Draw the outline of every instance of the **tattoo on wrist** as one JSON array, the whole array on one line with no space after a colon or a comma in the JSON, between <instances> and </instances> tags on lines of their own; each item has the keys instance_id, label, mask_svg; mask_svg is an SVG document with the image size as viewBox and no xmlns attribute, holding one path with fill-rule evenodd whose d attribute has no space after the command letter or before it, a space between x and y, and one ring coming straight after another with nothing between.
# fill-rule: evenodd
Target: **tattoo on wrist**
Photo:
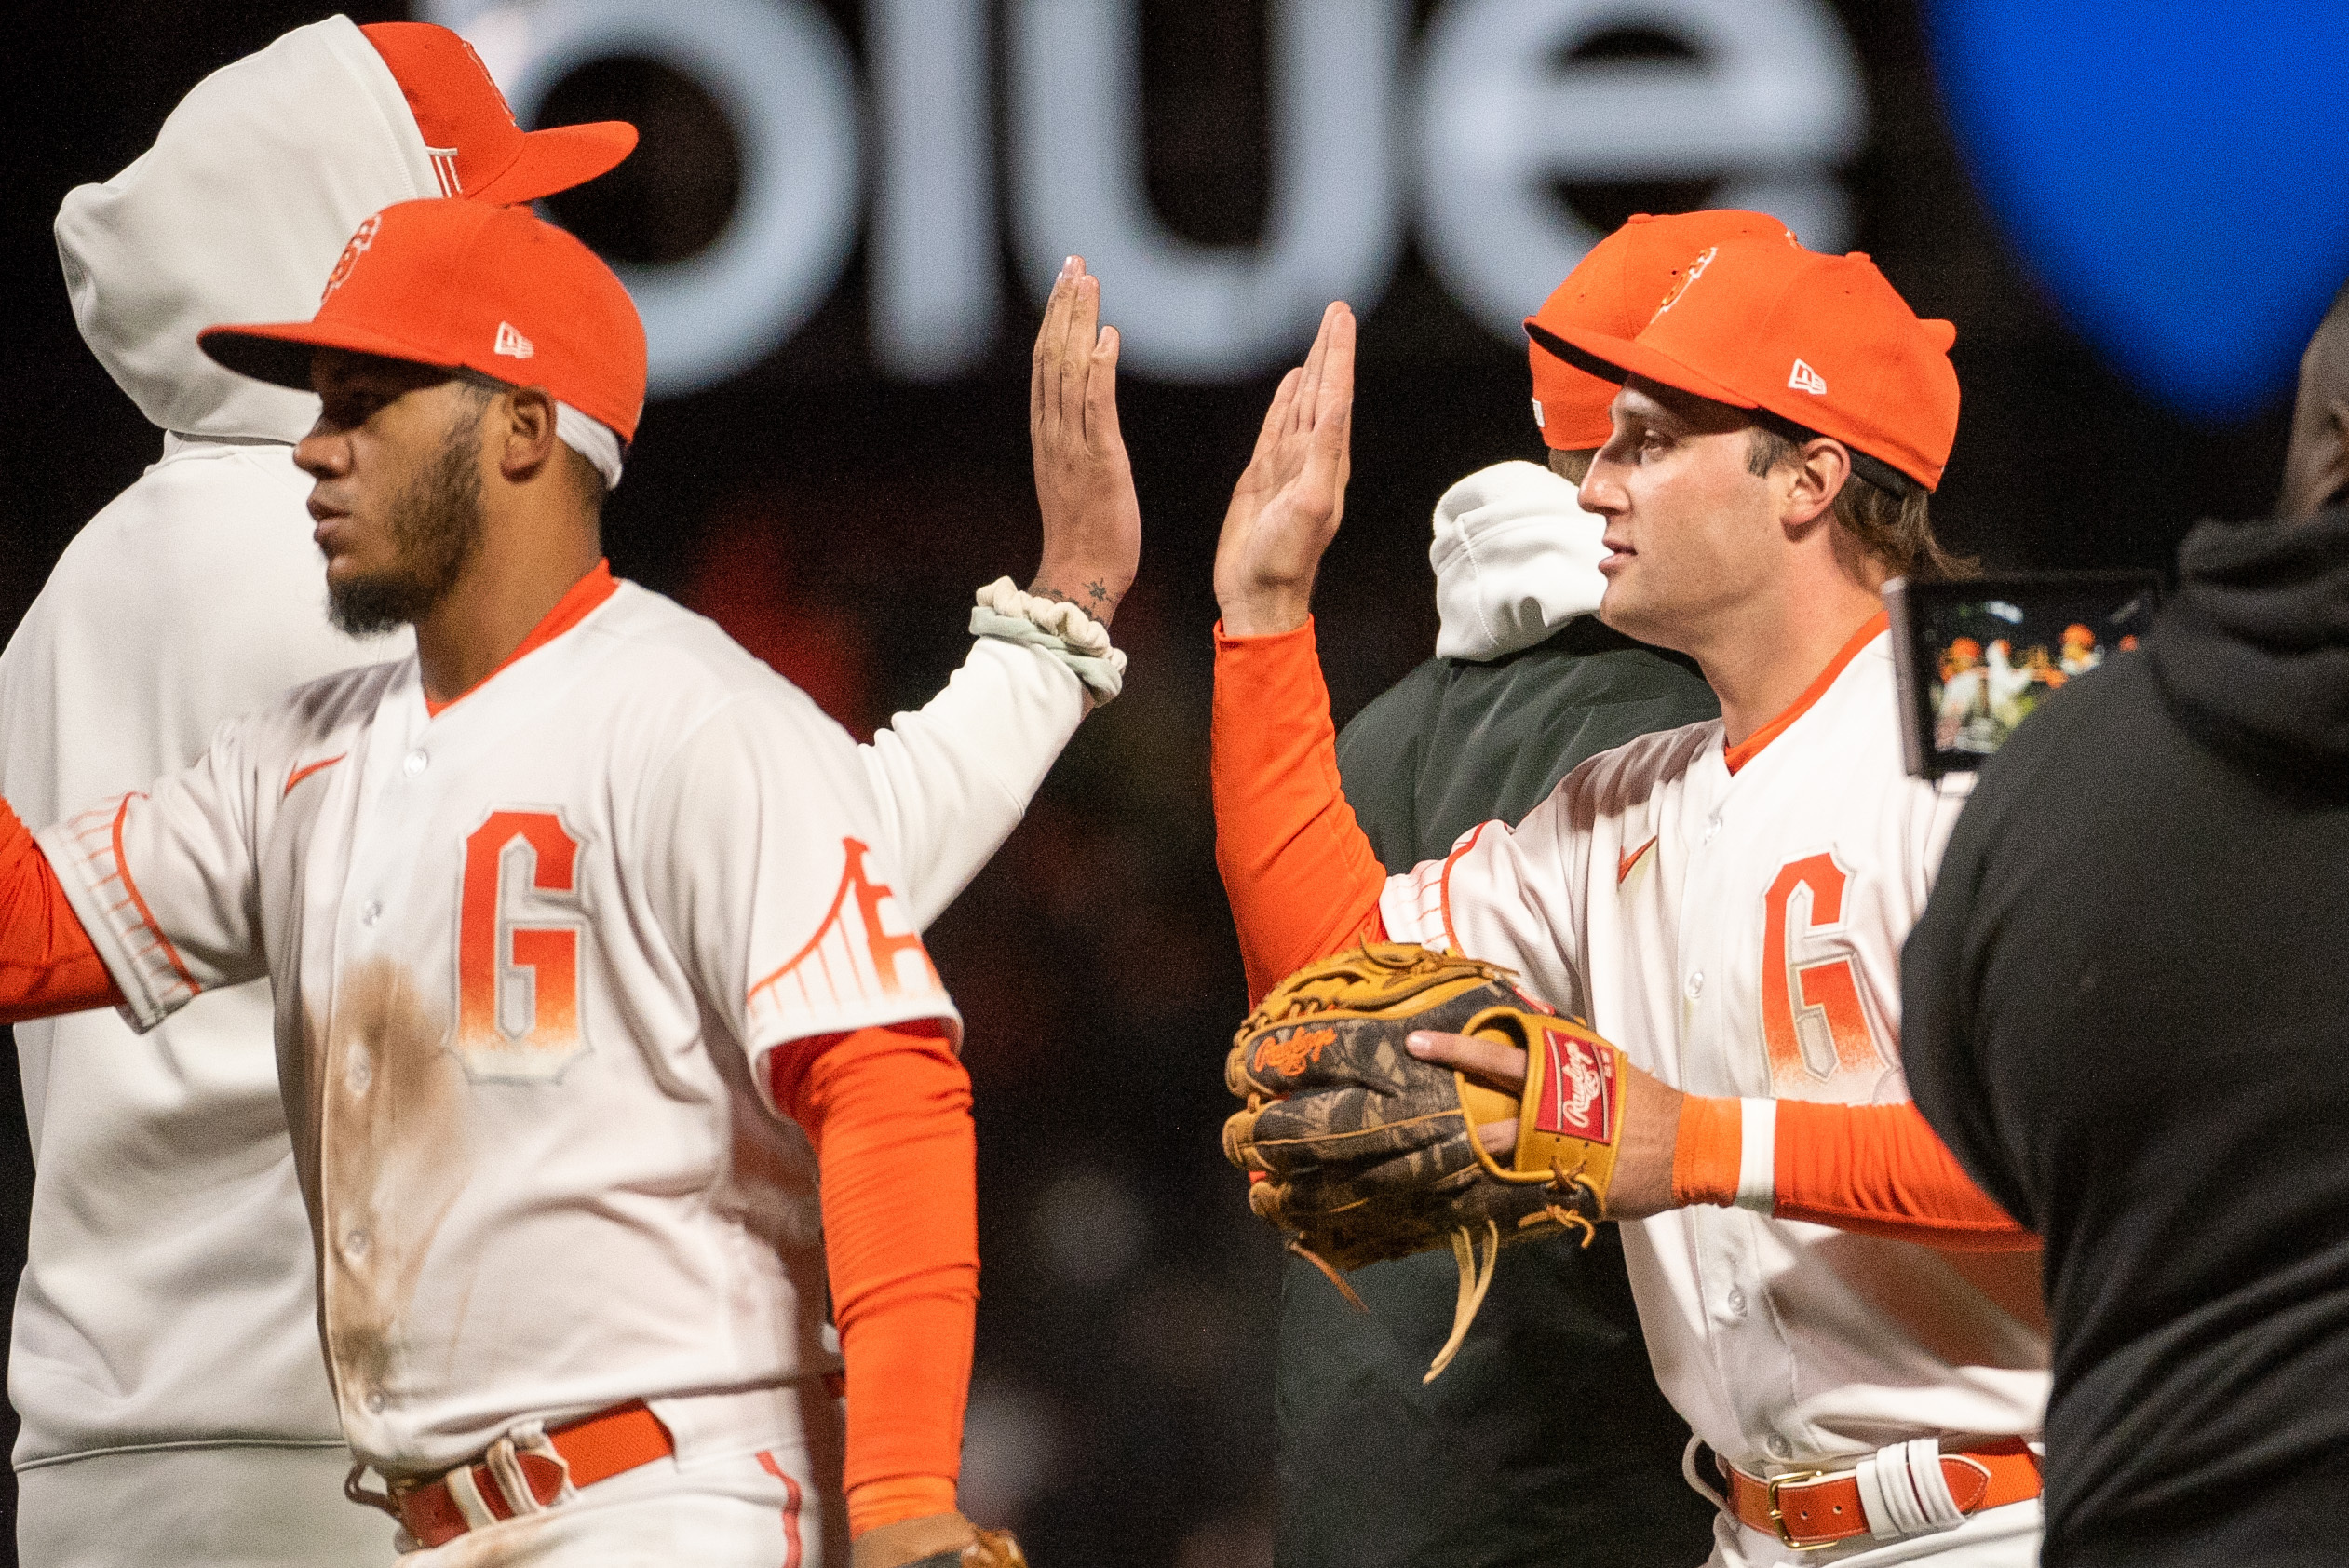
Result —
<instances>
[{"instance_id":1,"label":"tattoo on wrist","mask_svg":"<svg viewBox=\"0 0 2349 1568\"><path fill-rule=\"evenodd\" d=\"M1040 574L1026 590L1033 596L1073 605L1089 616L1106 625L1119 604L1122 595L1110 590L1105 577L1097 577L1084 583L1080 592L1065 592Z\"/></svg>"}]
</instances>

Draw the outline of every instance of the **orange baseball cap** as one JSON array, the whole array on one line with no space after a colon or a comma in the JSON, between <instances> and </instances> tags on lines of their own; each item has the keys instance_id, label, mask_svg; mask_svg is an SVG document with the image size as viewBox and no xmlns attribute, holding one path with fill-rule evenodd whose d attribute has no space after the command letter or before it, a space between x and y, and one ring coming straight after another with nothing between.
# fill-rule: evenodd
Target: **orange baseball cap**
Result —
<instances>
[{"instance_id":1,"label":"orange baseball cap","mask_svg":"<svg viewBox=\"0 0 2349 1568\"><path fill-rule=\"evenodd\" d=\"M1610 406L1618 384L1591 374L1559 358L1561 330L1571 325L1626 338L1636 336L1677 283L1681 269L1698 251L1725 238L1741 236L1797 243L1782 223L1767 214L1735 210L1714 210L1674 215L1636 214L1592 248L1534 315L1525 318L1532 376L1534 418L1548 447L1560 450L1591 450L1603 445L1611 433Z\"/></svg>"},{"instance_id":2,"label":"orange baseball cap","mask_svg":"<svg viewBox=\"0 0 2349 1568\"><path fill-rule=\"evenodd\" d=\"M639 140L636 128L622 121L595 122L524 132L470 43L451 29L428 23L390 21L360 28L398 81L426 145L442 195L505 204L525 202L575 186L606 172L628 156Z\"/></svg>"},{"instance_id":3,"label":"orange baseball cap","mask_svg":"<svg viewBox=\"0 0 2349 1568\"><path fill-rule=\"evenodd\" d=\"M1919 318L1864 253L1827 256L1776 240L1731 237L1693 255L1678 283L1638 334L1627 336L1569 324L1555 333L1594 373L1639 376L1735 408L1757 409L1807 431L1835 438L1853 451L1855 471L1897 492L1937 488L1959 421L1960 388L1948 355L1956 329L1947 320Z\"/></svg>"},{"instance_id":4,"label":"orange baseball cap","mask_svg":"<svg viewBox=\"0 0 2349 1568\"><path fill-rule=\"evenodd\" d=\"M534 385L611 428L624 441L632 440L646 392L646 343L640 318L621 281L583 243L521 207L426 198L395 205L363 222L337 263L316 316L310 321L208 327L198 337L204 352L231 371L276 385L309 391L312 350L331 347L438 367L468 369L504 383Z\"/></svg>"}]
</instances>

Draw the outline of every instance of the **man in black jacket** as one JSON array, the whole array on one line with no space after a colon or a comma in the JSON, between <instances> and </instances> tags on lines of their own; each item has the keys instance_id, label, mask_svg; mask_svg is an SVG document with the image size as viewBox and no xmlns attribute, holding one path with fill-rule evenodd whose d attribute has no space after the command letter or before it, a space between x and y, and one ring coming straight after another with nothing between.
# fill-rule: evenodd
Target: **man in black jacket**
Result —
<instances>
[{"instance_id":1,"label":"man in black jacket","mask_svg":"<svg viewBox=\"0 0 2349 1568\"><path fill-rule=\"evenodd\" d=\"M2054 1568L2334 1564L2349 1556L2349 291L2343 291L2304 357L2280 521L2198 525L2180 548L2180 585L2139 651L2069 686L1985 767L1904 956L1904 1061L1916 1102L1969 1171L2009 1212L2042 1235L2056 1367L2047 1433L2045 1563Z\"/></svg>"}]
</instances>

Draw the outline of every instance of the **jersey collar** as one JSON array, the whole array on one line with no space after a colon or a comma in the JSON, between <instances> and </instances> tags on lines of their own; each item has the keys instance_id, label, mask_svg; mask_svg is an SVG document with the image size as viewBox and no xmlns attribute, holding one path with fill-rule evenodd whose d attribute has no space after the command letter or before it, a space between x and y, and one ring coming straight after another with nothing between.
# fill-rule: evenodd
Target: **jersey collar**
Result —
<instances>
[{"instance_id":1,"label":"jersey collar","mask_svg":"<svg viewBox=\"0 0 2349 1568\"><path fill-rule=\"evenodd\" d=\"M425 696L428 716L436 717L523 657L570 630L616 591L617 581L609 572L608 559L600 559L595 567L574 584L515 649L480 682L443 702Z\"/></svg>"},{"instance_id":2,"label":"jersey collar","mask_svg":"<svg viewBox=\"0 0 2349 1568\"><path fill-rule=\"evenodd\" d=\"M1733 775L1806 712L1826 694L1848 665L1875 637L1889 628L1888 614L1881 610L1859 628L1794 702L1736 746L1725 750L1724 762Z\"/></svg>"}]
</instances>

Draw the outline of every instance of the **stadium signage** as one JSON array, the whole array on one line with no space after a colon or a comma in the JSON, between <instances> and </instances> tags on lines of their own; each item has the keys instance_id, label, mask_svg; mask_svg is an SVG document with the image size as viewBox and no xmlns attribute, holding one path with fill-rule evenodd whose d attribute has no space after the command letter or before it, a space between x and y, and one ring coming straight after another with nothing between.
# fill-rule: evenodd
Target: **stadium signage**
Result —
<instances>
[{"instance_id":1,"label":"stadium signage","mask_svg":"<svg viewBox=\"0 0 2349 1568\"><path fill-rule=\"evenodd\" d=\"M616 56L654 58L696 81L726 113L740 145L743 187L726 228L693 257L623 272L647 322L655 395L709 386L751 366L791 335L831 291L866 230L873 352L888 374L947 380L984 361L1001 326L1005 236L1031 293L1040 295L1066 253L1082 250L1111 285L1130 365L1160 378L1207 382L1252 376L1296 352L1332 297L1368 310L1387 288L1410 234L1451 297L1505 340L1599 236L1553 193L1559 183L1717 179L1719 203L1772 210L1814 246L1840 246L1849 223L1836 169L1861 142L1866 110L1856 58L1826 0L1448 0L1414 35L1410 0L1270 0L1270 191L1262 235L1253 246L1202 246L1169 230L1153 211L1142 184L1138 0L865 0L862 79L845 38L812 0L431 0L423 13L470 36L525 124L551 88L586 63ZM1628 27L1684 41L1690 58L1572 59L1578 43ZM998 27L1005 70L989 66ZM997 147L997 90L1008 145Z\"/></svg>"}]
</instances>

